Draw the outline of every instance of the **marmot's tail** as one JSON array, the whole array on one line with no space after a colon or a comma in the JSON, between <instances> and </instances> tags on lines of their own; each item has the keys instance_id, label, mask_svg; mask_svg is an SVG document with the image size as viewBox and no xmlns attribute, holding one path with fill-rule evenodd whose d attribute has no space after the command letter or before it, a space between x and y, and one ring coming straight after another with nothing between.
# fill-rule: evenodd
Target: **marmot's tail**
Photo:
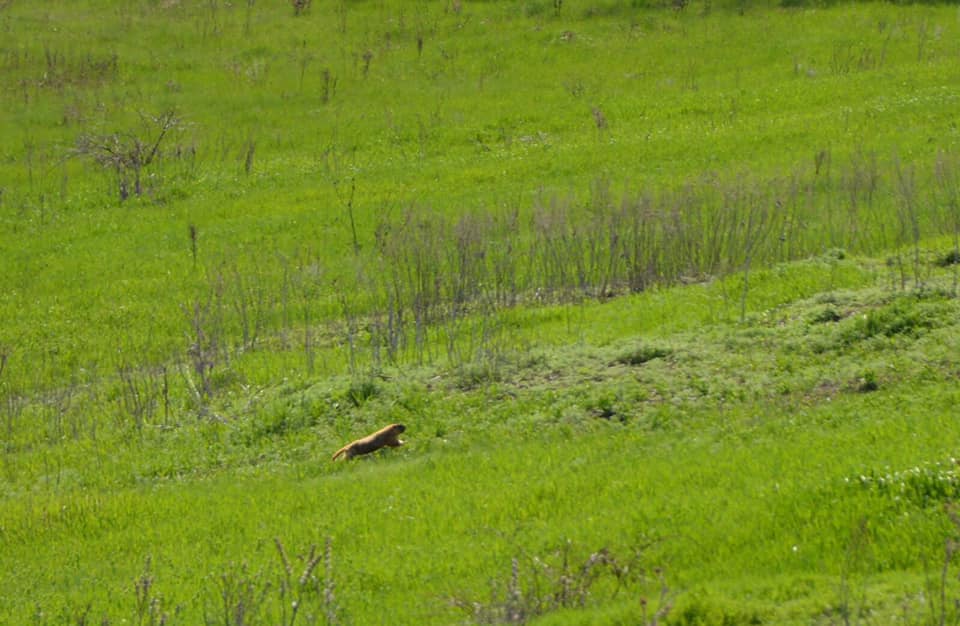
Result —
<instances>
[{"instance_id":1,"label":"marmot's tail","mask_svg":"<svg viewBox=\"0 0 960 626\"><path fill-rule=\"evenodd\" d=\"M334 461L341 455L346 451L349 446L345 446L332 455L331 460Z\"/></svg>"}]
</instances>

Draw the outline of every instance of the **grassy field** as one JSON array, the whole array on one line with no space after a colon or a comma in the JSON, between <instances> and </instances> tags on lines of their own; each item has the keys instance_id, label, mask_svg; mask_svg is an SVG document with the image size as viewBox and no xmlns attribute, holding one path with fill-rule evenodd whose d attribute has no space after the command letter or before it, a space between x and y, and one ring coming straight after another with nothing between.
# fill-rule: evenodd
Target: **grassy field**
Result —
<instances>
[{"instance_id":1,"label":"grassy field","mask_svg":"<svg viewBox=\"0 0 960 626\"><path fill-rule=\"evenodd\" d=\"M958 621L958 491L960 147L960 13L950 5L588 2L289 2L197 0L0 0L0 500L0 624L107 624L944 624ZM407 424L407 446L343 464L328 461L342 444L393 421Z\"/></svg>"}]
</instances>

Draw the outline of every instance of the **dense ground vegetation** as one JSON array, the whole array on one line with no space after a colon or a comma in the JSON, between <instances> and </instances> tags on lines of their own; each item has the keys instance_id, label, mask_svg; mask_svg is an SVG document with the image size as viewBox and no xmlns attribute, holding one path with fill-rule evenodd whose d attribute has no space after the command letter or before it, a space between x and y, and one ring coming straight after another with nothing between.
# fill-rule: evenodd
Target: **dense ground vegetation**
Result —
<instances>
[{"instance_id":1,"label":"dense ground vegetation","mask_svg":"<svg viewBox=\"0 0 960 626\"><path fill-rule=\"evenodd\" d=\"M0 544L0 622L48 624L456 623L921 624L957 621L958 474L960 191L960 21L950 5L707 3L77 0L37 3L0 0ZM351 463L331 464L328 456L345 442L395 420L408 425L408 446Z\"/></svg>"}]
</instances>

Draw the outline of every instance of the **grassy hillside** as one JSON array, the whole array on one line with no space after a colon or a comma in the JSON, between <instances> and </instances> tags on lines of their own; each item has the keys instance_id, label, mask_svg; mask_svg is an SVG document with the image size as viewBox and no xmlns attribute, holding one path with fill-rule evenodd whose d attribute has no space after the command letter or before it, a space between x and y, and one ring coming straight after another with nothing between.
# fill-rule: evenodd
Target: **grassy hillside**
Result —
<instances>
[{"instance_id":1,"label":"grassy hillside","mask_svg":"<svg viewBox=\"0 0 960 626\"><path fill-rule=\"evenodd\" d=\"M955 620L956 456L960 170L956 106L960 45L956 6L848 4L817 8L753 4L318 2L79 0L38 3L0 2L0 402L0 623L545 623L942 623ZM345 442L396 420L408 425L407 446L353 462L330 464L328 455Z\"/></svg>"},{"instance_id":2,"label":"grassy hillside","mask_svg":"<svg viewBox=\"0 0 960 626\"><path fill-rule=\"evenodd\" d=\"M6 466L20 471L3 508L4 554L17 568L3 580L9 613L15 621L37 612L48 622L105 617L137 616L135 582L149 578L156 610L182 622L231 620L238 607L274 624L292 594L303 594L305 611L360 623L452 623L468 615L458 604L479 602L478 620L485 622L511 602L511 563L516 560L520 589L547 602L553 599L565 560L575 573L601 549L630 571L621 580L599 565L585 607L563 613L572 622L636 623L643 597L654 612L664 592L672 623L779 623L840 622L843 616L882 623L905 612L912 624L938 613L939 576L945 539L955 531L941 508L959 489L954 460L957 357L957 302L938 293L902 294L882 288L842 289L842 284L869 282L875 268L843 261L844 280L833 289L759 312L748 323L697 323L681 331L653 322L648 333L604 338L603 321L630 311L670 311L719 293L697 286L583 308L584 338L566 346L542 348L504 360L499 379L471 389L443 368L385 372L358 406L349 401L350 379L328 377L306 385L266 388L247 418L181 425L175 432L149 429L122 450L89 441L47 450L37 476L9 456ZM401 419L411 427L410 443L401 450L339 466L326 463L339 419L359 433L389 419ZM828 265L809 262L760 275L758 294L772 305L784 284L824 277ZM331 560L298 587L311 544L322 554L329 537ZM280 539L294 570L290 590L274 540ZM567 335L563 319L543 325L555 338ZM323 600L328 578L334 582L333 609ZM532 613L535 601L525 595L517 605ZM950 565L948 597L956 597Z\"/></svg>"}]
</instances>

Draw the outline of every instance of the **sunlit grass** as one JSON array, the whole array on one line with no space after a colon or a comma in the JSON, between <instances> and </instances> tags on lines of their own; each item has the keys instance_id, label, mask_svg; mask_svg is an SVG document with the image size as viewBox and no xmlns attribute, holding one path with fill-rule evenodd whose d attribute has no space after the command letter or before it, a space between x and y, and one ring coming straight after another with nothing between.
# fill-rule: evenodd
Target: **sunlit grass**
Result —
<instances>
[{"instance_id":1,"label":"sunlit grass","mask_svg":"<svg viewBox=\"0 0 960 626\"><path fill-rule=\"evenodd\" d=\"M294 590L305 603L296 623L446 623L550 606L543 623L634 623L669 605L668 624L925 622L953 615L954 580L938 589L956 527L942 509L955 495L957 336L955 238L958 222L956 98L958 23L952 6L850 4L815 8L696 2L680 10L613 3L320 3L296 17L289 3L82 0L68 3L0 3L0 431L0 620L15 623L238 623L241 608L252 622L290 623ZM407 446L348 464L328 461L342 443L396 420L409 426ZM90 142L112 137L128 148L156 136L154 117L171 110L178 121L151 164L105 159ZM556 602L566 573L610 557L583 607ZM631 561L632 577L610 565Z\"/></svg>"}]
</instances>

